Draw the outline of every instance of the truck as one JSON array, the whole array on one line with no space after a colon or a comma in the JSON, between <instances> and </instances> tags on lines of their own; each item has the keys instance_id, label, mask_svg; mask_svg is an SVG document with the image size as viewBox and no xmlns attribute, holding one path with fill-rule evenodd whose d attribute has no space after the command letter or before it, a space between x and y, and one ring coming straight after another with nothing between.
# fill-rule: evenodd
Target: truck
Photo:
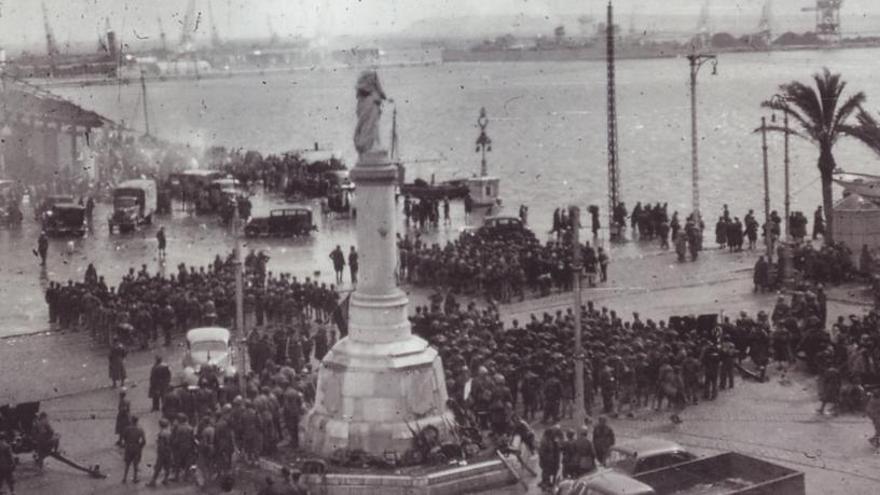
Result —
<instances>
[{"instance_id":1,"label":"truck","mask_svg":"<svg viewBox=\"0 0 880 495\"><path fill-rule=\"evenodd\" d=\"M113 204L113 211L108 222L110 234L117 228L121 232L131 231L144 224L151 224L153 215L157 208L157 190L155 181L150 179L138 179L121 182L112 192Z\"/></svg>"},{"instance_id":2,"label":"truck","mask_svg":"<svg viewBox=\"0 0 880 495\"><path fill-rule=\"evenodd\" d=\"M804 473L746 455L734 452L727 452L629 476L619 470L605 469L591 473L572 482L564 482L558 491L559 495L805 495L805 480Z\"/></svg>"}]
</instances>

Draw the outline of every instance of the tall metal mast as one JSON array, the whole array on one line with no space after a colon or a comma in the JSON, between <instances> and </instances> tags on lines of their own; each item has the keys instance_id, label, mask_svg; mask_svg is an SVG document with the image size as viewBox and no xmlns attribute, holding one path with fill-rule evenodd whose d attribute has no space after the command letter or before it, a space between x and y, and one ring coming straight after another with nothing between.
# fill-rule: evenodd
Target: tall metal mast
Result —
<instances>
[{"instance_id":1,"label":"tall metal mast","mask_svg":"<svg viewBox=\"0 0 880 495\"><path fill-rule=\"evenodd\" d=\"M607 109L608 177L609 199L608 213L609 217L609 226L612 238L616 237L616 231L614 227L614 212L620 201L620 179L618 145L616 105L615 72L614 32L613 9L612 2L609 0L607 11L606 42L607 48Z\"/></svg>"},{"instance_id":2,"label":"tall metal mast","mask_svg":"<svg viewBox=\"0 0 880 495\"><path fill-rule=\"evenodd\" d=\"M53 32L50 25L47 9L44 1L41 5L47 49L47 53L49 60L51 75L54 75L55 69L55 56L60 53L58 50Z\"/></svg>"}]
</instances>

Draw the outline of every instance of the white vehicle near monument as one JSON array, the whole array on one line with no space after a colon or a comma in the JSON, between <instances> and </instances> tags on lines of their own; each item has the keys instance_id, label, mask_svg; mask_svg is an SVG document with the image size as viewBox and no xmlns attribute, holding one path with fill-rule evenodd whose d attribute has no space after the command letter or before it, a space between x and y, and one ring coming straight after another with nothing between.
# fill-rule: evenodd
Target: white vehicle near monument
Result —
<instances>
[{"instance_id":1,"label":"white vehicle near monument","mask_svg":"<svg viewBox=\"0 0 880 495\"><path fill-rule=\"evenodd\" d=\"M225 377L231 377L236 375L237 371L235 364L235 354L231 339L231 335L228 329L220 327L202 327L189 330L186 335L186 341L187 349L182 364L185 371L185 381L190 382L194 377L197 383L197 376L203 366L210 365L217 367Z\"/></svg>"}]
</instances>

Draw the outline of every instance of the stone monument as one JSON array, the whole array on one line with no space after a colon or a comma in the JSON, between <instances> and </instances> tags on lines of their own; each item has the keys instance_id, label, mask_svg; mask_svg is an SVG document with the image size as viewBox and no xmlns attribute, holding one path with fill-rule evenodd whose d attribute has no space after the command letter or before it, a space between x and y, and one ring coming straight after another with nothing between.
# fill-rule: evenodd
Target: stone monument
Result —
<instances>
[{"instance_id":1,"label":"stone monument","mask_svg":"<svg viewBox=\"0 0 880 495\"><path fill-rule=\"evenodd\" d=\"M375 71L364 71L357 81L357 125L354 137L358 160L350 175L356 185L358 213L356 235L361 264L358 285L350 300L349 335L338 342L320 364L315 405L301 421L301 437L307 450L317 455L328 456L338 449L361 450L381 456L393 451L400 455L412 447L412 431L432 425L446 438L454 419L446 407L447 395L443 366L437 351L411 332L406 294L398 288L395 273L397 258L394 188L397 170L379 141L382 102L387 99Z\"/></svg>"}]
</instances>

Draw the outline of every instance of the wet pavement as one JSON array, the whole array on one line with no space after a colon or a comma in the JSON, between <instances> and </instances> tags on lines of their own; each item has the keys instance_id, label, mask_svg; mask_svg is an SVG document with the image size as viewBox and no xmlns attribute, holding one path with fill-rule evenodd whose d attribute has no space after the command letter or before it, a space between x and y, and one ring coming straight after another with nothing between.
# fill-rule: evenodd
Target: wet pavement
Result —
<instances>
[{"instance_id":1,"label":"wet pavement","mask_svg":"<svg viewBox=\"0 0 880 495\"><path fill-rule=\"evenodd\" d=\"M686 409L683 424L674 428L663 413L642 412L633 419L618 419L611 422L621 438L650 435L673 439L701 454L735 450L806 471L808 494L874 494L880 479L880 459L867 445L870 426L865 418L854 416L833 417L816 415L815 379L796 372L784 376L772 369L769 383L737 382L736 393L723 393L719 400ZM111 476L106 480L94 480L50 460L42 475L34 470L30 460L23 457L19 475L19 493L121 494L152 491L142 486L120 485L122 459L112 434L117 392L108 386L106 349L92 344L86 333L44 333L0 339L0 403L42 399L62 437L62 448L75 459L98 464ZM609 283L585 290L584 299L605 305L623 315L639 310L643 318L664 318L676 314L768 310L775 295L752 293L751 271L757 253L730 253L708 249L696 263L677 264L674 253L661 251L653 244L633 242L613 248ZM105 221L96 222L94 233L68 247L67 240L52 240L48 268L42 273L31 251L39 230L31 220L18 231L0 231L0 242L10 246L0 257L3 279L0 308L4 313L0 328L5 335L45 331L48 327L41 289L47 279L81 278L87 263L92 260L113 285L128 267L146 263L151 270L159 266L156 257L155 225L135 234L108 236ZM246 242L247 248L265 249L272 257L268 268L328 280L333 276L327 254L338 243L345 249L355 240L351 219L322 218L315 214L320 230L308 239L259 240ZM233 238L217 219L177 212L156 222L166 227L169 248L167 268L181 262L203 264L232 248ZM177 342L171 347L131 353L126 362L134 411L142 417L148 440L143 463L149 468L153 460L157 417L149 412L146 383L154 353L163 354L174 370L178 369L183 350ZM557 293L547 298L513 303L502 308L506 320L527 318L529 313L566 308L571 295ZM830 316L862 312L850 301L853 288L831 290ZM441 241L457 234L464 223L461 203L453 203L453 224L424 237ZM258 196L254 206L257 215L283 203ZM194 486L177 485L161 491L173 493L198 493ZM414 289L410 295L413 304L424 302L428 289ZM491 493L526 493L521 487L512 487ZM94 218L106 219L107 208L99 205ZM530 478L530 493L538 493L537 480Z\"/></svg>"},{"instance_id":2,"label":"wet pavement","mask_svg":"<svg viewBox=\"0 0 880 495\"><path fill-rule=\"evenodd\" d=\"M34 219L29 205L24 205L25 221L20 228L0 230L0 292L0 337L40 332L49 329L44 293L49 281L82 280L88 263L93 263L109 285L115 286L128 269L146 264L150 271L165 269L175 272L179 263L197 266L207 265L218 254L224 256L232 250L234 242L231 230L220 222L219 215L196 215L183 211L181 204L175 203L171 216L156 216L153 224L130 234L109 234L107 222L111 209L109 204L98 204L93 215L93 227L84 238L51 238L47 266L41 269L35 250L40 227ZM322 216L317 201L290 205L275 195L256 194L253 198L253 216L267 215L271 209L295 206L311 207L318 230L308 237L243 239L243 252L252 249L265 251L270 257L269 270L289 272L298 277L311 277L325 283L333 283L333 272L329 254L336 245L341 245L345 253L355 242L354 219L332 215ZM488 212L477 212L466 220L462 202L454 200L451 204L451 223L422 233L423 239L430 242L441 242L456 238L467 224L477 225ZM656 244L635 242L612 246L611 261L653 256L660 251ZM167 242L167 257L163 264L158 261L155 234L161 224L165 227ZM406 232L400 199L399 232ZM549 233L539 232L537 237L543 241L549 238Z\"/></svg>"}]
</instances>

